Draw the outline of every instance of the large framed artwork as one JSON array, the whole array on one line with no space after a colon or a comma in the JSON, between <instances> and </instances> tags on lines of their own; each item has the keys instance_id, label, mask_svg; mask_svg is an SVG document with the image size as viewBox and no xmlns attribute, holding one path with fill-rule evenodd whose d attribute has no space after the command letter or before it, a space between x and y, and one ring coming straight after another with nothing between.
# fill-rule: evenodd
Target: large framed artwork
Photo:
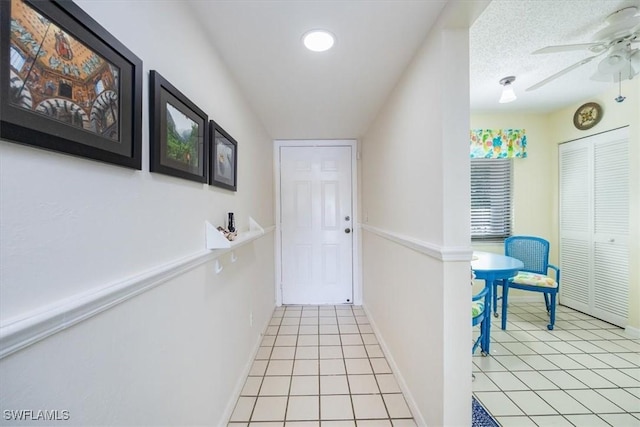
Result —
<instances>
[{"instance_id":1,"label":"large framed artwork","mask_svg":"<svg viewBox=\"0 0 640 427\"><path fill-rule=\"evenodd\" d=\"M68 0L1 0L0 5L0 137L10 141L52 150L141 170L142 130L142 61L75 4Z\"/></svg>"},{"instance_id":2,"label":"large framed artwork","mask_svg":"<svg viewBox=\"0 0 640 427\"><path fill-rule=\"evenodd\" d=\"M237 192L237 141L233 138L223 129L212 120L210 123L210 135L211 145L210 149L211 157L209 164L209 176L210 174L209 184Z\"/></svg>"},{"instance_id":3,"label":"large framed artwork","mask_svg":"<svg viewBox=\"0 0 640 427\"><path fill-rule=\"evenodd\" d=\"M182 93L156 71L150 71L150 170L203 183L207 183L208 129L208 116Z\"/></svg>"}]
</instances>

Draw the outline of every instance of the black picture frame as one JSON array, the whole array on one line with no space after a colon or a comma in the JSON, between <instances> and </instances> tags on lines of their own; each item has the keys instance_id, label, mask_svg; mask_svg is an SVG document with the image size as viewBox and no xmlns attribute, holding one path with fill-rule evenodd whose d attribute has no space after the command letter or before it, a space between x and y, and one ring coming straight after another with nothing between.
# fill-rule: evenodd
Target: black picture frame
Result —
<instances>
[{"instance_id":1,"label":"black picture frame","mask_svg":"<svg viewBox=\"0 0 640 427\"><path fill-rule=\"evenodd\" d=\"M13 142L69 154L140 170L142 153L142 61L71 0L1 0L0 5L0 138Z\"/></svg>"},{"instance_id":2,"label":"black picture frame","mask_svg":"<svg viewBox=\"0 0 640 427\"><path fill-rule=\"evenodd\" d=\"M150 172L157 172L206 184L208 176L208 162L209 132L208 117L206 113L198 107L156 71L152 69L150 76ZM191 132L187 129L191 125ZM190 132L189 136L185 135Z\"/></svg>"},{"instance_id":3,"label":"black picture frame","mask_svg":"<svg viewBox=\"0 0 640 427\"><path fill-rule=\"evenodd\" d=\"M209 184L215 186L233 191L237 191L237 162L238 154L237 141L220 126L212 120L210 122L210 150L211 156L209 162Z\"/></svg>"}]
</instances>

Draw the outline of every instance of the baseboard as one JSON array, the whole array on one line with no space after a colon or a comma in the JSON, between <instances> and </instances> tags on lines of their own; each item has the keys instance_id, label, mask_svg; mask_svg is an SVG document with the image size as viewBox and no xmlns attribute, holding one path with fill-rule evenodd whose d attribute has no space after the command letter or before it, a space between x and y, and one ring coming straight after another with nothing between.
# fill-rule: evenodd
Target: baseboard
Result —
<instances>
[{"instance_id":1,"label":"baseboard","mask_svg":"<svg viewBox=\"0 0 640 427\"><path fill-rule=\"evenodd\" d=\"M275 226L267 227L262 233L253 233L248 237L235 243L233 247L227 249L205 250L197 253L140 273L136 275L74 296L13 318L7 320L0 325L0 359L92 317L152 289L201 265L216 259L223 255L255 240L273 231Z\"/></svg>"},{"instance_id":2,"label":"baseboard","mask_svg":"<svg viewBox=\"0 0 640 427\"><path fill-rule=\"evenodd\" d=\"M256 357L265 334L273 315L273 311L272 311L260 333L259 338L255 344L250 354L250 356L230 396L231 396L226 406L222 416L217 425L222 426L226 426L228 423L232 415L245 383L248 377L254 361Z\"/></svg>"},{"instance_id":3,"label":"baseboard","mask_svg":"<svg viewBox=\"0 0 640 427\"><path fill-rule=\"evenodd\" d=\"M418 408L417 404L410 391L405 380L396 363L374 320L372 316L364 304L362 307L368 319L372 329L378 340L381 349L391 369L394 374L408 406L418 427L426 427L426 423L421 413Z\"/></svg>"},{"instance_id":4,"label":"baseboard","mask_svg":"<svg viewBox=\"0 0 640 427\"><path fill-rule=\"evenodd\" d=\"M632 326L626 326L625 329L625 334L629 336L634 339L640 339L640 328L630 327Z\"/></svg>"}]
</instances>

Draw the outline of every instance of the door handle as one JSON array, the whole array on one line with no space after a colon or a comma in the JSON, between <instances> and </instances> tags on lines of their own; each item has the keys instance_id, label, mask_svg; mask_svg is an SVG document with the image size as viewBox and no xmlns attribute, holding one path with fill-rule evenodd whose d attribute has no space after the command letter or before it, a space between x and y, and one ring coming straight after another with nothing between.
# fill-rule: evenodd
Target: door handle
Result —
<instances>
[{"instance_id":1,"label":"door handle","mask_svg":"<svg viewBox=\"0 0 640 427\"><path fill-rule=\"evenodd\" d=\"M351 231L351 229L350 228L346 228L345 231L345 233L349 234Z\"/></svg>"}]
</instances>

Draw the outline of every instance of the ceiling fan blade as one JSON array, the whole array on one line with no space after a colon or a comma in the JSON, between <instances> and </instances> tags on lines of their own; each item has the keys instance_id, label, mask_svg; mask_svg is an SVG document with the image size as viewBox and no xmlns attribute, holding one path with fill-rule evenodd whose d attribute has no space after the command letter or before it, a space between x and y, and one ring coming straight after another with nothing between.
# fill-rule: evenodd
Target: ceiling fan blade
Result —
<instances>
[{"instance_id":1,"label":"ceiling fan blade","mask_svg":"<svg viewBox=\"0 0 640 427\"><path fill-rule=\"evenodd\" d=\"M530 91L535 90L558 78L571 71L577 68L590 62L601 55L595 55L590 57L589 57L578 62L556 73L534 85L526 89L526 91Z\"/></svg>"},{"instance_id":2,"label":"ceiling fan blade","mask_svg":"<svg viewBox=\"0 0 640 427\"><path fill-rule=\"evenodd\" d=\"M558 45L545 47L532 52L532 54L541 54L561 52L570 51L585 50L590 49L597 49L597 50L606 48L606 43L582 43L580 44Z\"/></svg>"},{"instance_id":3,"label":"ceiling fan blade","mask_svg":"<svg viewBox=\"0 0 640 427\"><path fill-rule=\"evenodd\" d=\"M640 24L640 16L631 16L611 23L607 26L593 35L593 40L614 40L618 38L623 37L634 32L636 27Z\"/></svg>"}]
</instances>

